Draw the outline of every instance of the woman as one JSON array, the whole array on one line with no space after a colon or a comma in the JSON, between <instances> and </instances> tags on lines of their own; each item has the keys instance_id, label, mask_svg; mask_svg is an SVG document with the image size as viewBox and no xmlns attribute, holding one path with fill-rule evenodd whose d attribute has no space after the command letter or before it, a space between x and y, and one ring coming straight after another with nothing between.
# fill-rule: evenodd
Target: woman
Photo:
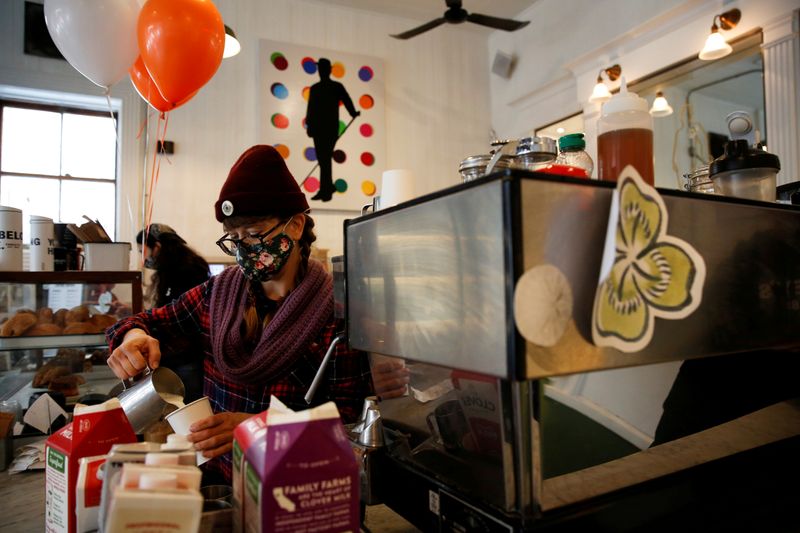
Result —
<instances>
[{"instance_id":1,"label":"woman","mask_svg":"<svg viewBox=\"0 0 800 533\"><path fill-rule=\"evenodd\" d=\"M107 335L112 352L108 364L121 380L139 374L146 364L157 367L162 353L159 344L166 346L175 338L201 336L204 348L204 393L209 397L215 414L192 425L189 440L211 460L205 466L220 473L230 484L232 431L241 421L268 408L271 394L296 410L307 407L303 398L332 339L344 324L333 317L332 279L321 264L309 258L310 248L315 239L307 201L276 149L260 144L247 150L233 166L215 205L216 219L223 223L225 234L217 243L224 252L235 256L238 267L231 267L167 305L123 320L108 330ZM366 355L339 344L326 372L326 381L317 391L313 404L334 400L346 422L356 420L364 398L372 392Z\"/></svg>"},{"instance_id":2,"label":"woman","mask_svg":"<svg viewBox=\"0 0 800 533\"><path fill-rule=\"evenodd\" d=\"M154 270L147 291L146 298L151 307L161 307L168 304L190 289L205 282L210 276L208 263L186 244L185 240L178 235L175 230L166 224L154 223L137 234L136 240L140 255L144 255L144 267ZM187 403L201 397L203 389L203 361L197 355L202 352L202 345L196 337L187 337L177 340L164 348L170 350L164 362L165 366L176 372L185 385L185 399Z\"/></svg>"},{"instance_id":3,"label":"woman","mask_svg":"<svg viewBox=\"0 0 800 533\"><path fill-rule=\"evenodd\" d=\"M185 240L178 235L171 227L165 224L153 223L146 230L142 230L137 234L136 239L140 255L144 254L144 267L154 270L146 297L153 307L160 307L169 303L188 290L206 281L210 276L208 263L186 244Z\"/></svg>"}]
</instances>

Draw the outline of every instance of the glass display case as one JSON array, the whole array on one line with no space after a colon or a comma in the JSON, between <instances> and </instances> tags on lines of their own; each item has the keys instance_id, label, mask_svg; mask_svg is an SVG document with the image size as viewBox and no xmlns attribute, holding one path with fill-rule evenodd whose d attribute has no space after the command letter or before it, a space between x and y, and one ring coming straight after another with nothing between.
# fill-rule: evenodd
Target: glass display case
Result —
<instances>
[{"instance_id":1,"label":"glass display case","mask_svg":"<svg viewBox=\"0 0 800 533\"><path fill-rule=\"evenodd\" d=\"M0 400L17 400L23 408L28 406L30 397L41 391L60 392L68 402L90 393L105 393L116 381L105 363L107 348L104 333L115 321L142 310L142 274L137 271L108 272L67 271L63 272L0 272Z\"/></svg>"}]
</instances>

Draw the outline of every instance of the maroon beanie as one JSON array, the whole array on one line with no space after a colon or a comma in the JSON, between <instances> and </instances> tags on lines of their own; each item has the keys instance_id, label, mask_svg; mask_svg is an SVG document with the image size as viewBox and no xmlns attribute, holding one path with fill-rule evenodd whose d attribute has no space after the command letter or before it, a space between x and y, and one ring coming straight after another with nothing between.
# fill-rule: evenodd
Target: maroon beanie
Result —
<instances>
[{"instance_id":1,"label":"maroon beanie","mask_svg":"<svg viewBox=\"0 0 800 533\"><path fill-rule=\"evenodd\" d=\"M288 169L282 156L270 145L257 145L246 150L232 167L215 204L216 219L221 222L228 216L287 216L306 211L309 207L306 197L300 189L296 181Z\"/></svg>"}]
</instances>

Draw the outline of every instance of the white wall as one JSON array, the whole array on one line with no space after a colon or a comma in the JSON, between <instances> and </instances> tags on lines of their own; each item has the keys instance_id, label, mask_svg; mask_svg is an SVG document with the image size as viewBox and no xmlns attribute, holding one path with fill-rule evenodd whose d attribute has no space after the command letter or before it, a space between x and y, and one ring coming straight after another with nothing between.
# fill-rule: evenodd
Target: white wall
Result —
<instances>
[{"instance_id":1,"label":"white wall","mask_svg":"<svg viewBox=\"0 0 800 533\"><path fill-rule=\"evenodd\" d=\"M314 0L217 0L217 5L227 24L234 28L244 49L238 56L224 61L216 75L190 102L171 113L166 138L175 142L177 152L161 165L152 219L172 225L202 254L213 259L221 257L213 242L221 235L221 227L213 217L213 204L231 165L247 147L270 139L259 139L257 122L258 40L262 38L381 57L386 69L387 168L408 167L418 176L417 193L423 194L459 183L458 164L464 157L487 151L490 120L486 33L448 26L404 42L388 37L420 22L329 5ZM0 84L97 95L102 91L61 61L23 55L23 0L0 1ZM143 120L145 108L127 80L114 88L112 94L121 97L124 117L129 117L122 135L123 151L119 207L120 239L132 240L141 221L128 222L128 199L135 217L141 217L144 136L137 142L136 135ZM318 245L334 254L342 252L342 221L356 212L316 211ZM155 117L151 117L151 137L155 135Z\"/></svg>"}]
</instances>

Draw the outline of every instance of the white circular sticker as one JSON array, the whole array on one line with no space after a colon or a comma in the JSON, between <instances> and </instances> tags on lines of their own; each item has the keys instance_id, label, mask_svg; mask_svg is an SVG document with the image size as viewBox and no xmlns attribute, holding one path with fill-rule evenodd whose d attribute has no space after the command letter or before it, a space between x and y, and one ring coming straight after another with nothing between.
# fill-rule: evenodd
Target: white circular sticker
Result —
<instances>
[{"instance_id":1,"label":"white circular sticker","mask_svg":"<svg viewBox=\"0 0 800 533\"><path fill-rule=\"evenodd\" d=\"M547 347L554 346L560 340L572 316L573 296L569 282L561 271L553 265L543 264L526 271L517 282L514 295L514 311L516 326L522 336L532 343Z\"/></svg>"},{"instance_id":2,"label":"white circular sticker","mask_svg":"<svg viewBox=\"0 0 800 533\"><path fill-rule=\"evenodd\" d=\"M225 200L221 205L221 209L224 215L227 216L231 216L233 212L233 205L229 200Z\"/></svg>"}]
</instances>

